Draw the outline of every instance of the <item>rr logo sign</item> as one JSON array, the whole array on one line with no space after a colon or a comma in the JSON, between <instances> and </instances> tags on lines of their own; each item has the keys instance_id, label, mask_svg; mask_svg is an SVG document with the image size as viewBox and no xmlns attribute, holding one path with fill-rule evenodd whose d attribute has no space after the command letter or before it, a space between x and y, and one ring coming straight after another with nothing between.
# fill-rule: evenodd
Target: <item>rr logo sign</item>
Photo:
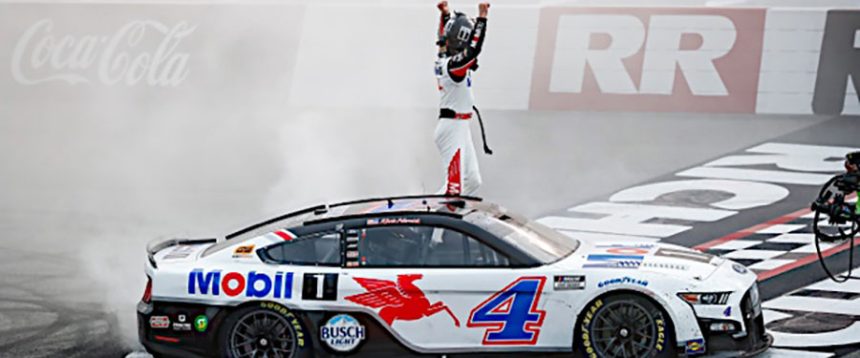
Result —
<instances>
[{"instance_id":1,"label":"rr logo sign","mask_svg":"<svg viewBox=\"0 0 860 358\"><path fill-rule=\"evenodd\" d=\"M813 112L817 114L836 115L843 113L846 102L856 104L860 99L860 11L852 10L830 10L827 14L827 20L822 43L812 106ZM852 96L847 90L850 85L855 92Z\"/></svg>"},{"instance_id":2,"label":"rr logo sign","mask_svg":"<svg viewBox=\"0 0 860 358\"><path fill-rule=\"evenodd\" d=\"M570 8L542 8L530 100L531 109L552 109L716 112L754 112L760 64L765 11L761 9L626 8Z\"/></svg>"}]
</instances>

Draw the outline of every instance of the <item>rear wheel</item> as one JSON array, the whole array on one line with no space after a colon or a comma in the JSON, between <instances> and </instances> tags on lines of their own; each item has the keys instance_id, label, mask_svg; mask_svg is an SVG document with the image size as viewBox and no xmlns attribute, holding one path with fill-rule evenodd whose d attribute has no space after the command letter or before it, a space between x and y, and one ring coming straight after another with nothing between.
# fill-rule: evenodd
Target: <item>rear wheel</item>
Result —
<instances>
[{"instance_id":1,"label":"rear wheel","mask_svg":"<svg viewBox=\"0 0 860 358\"><path fill-rule=\"evenodd\" d=\"M670 320L660 308L646 298L633 294L621 294L595 300L589 304L580 319L577 331L579 349L586 358L669 357L675 356L675 342Z\"/></svg>"},{"instance_id":2,"label":"rear wheel","mask_svg":"<svg viewBox=\"0 0 860 358\"><path fill-rule=\"evenodd\" d=\"M305 338L301 324L297 317L284 306L273 303L260 303L262 304L242 308L231 314L225 322L219 339L222 356L233 358L287 358L300 357L305 345Z\"/></svg>"}]
</instances>

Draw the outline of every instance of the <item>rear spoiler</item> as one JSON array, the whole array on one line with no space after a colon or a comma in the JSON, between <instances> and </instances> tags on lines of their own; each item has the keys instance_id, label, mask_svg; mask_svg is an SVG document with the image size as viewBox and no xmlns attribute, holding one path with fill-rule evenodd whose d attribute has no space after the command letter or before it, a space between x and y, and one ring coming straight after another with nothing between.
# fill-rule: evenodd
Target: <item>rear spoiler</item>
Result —
<instances>
[{"instance_id":1,"label":"rear spoiler","mask_svg":"<svg viewBox=\"0 0 860 358\"><path fill-rule=\"evenodd\" d=\"M173 246L184 245L194 245L214 243L218 240L214 238L194 239L186 239L174 238L170 239L150 242L147 246L146 250L148 259L153 268L157 268L154 256L157 252Z\"/></svg>"}]
</instances>

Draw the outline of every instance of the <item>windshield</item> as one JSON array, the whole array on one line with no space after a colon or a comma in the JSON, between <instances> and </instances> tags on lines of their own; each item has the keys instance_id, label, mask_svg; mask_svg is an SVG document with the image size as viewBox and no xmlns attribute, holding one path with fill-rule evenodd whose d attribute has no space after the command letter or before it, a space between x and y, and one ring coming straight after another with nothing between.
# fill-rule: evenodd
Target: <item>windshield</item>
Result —
<instances>
[{"instance_id":1,"label":"windshield","mask_svg":"<svg viewBox=\"0 0 860 358\"><path fill-rule=\"evenodd\" d=\"M579 244L577 240L566 236L541 224L514 214L505 213L495 216L483 211L473 211L465 216L463 220L478 226L496 236L510 243L542 263L547 264L557 261L575 251Z\"/></svg>"}]
</instances>

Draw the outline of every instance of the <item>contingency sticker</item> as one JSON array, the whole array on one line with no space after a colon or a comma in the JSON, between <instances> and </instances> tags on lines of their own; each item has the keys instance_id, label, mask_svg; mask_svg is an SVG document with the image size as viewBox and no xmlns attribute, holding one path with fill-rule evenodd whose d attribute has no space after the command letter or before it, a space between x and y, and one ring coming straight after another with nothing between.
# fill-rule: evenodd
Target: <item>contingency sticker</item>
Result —
<instances>
[{"instance_id":1,"label":"contingency sticker","mask_svg":"<svg viewBox=\"0 0 860 358\"><path fill-rule=\"evenodd\" d=\"M553 288L556 290L580 290L585 288L586 283L585 276L577 275L564 275L560 276L553 276Z\"/></svg>"}]
</instances>

